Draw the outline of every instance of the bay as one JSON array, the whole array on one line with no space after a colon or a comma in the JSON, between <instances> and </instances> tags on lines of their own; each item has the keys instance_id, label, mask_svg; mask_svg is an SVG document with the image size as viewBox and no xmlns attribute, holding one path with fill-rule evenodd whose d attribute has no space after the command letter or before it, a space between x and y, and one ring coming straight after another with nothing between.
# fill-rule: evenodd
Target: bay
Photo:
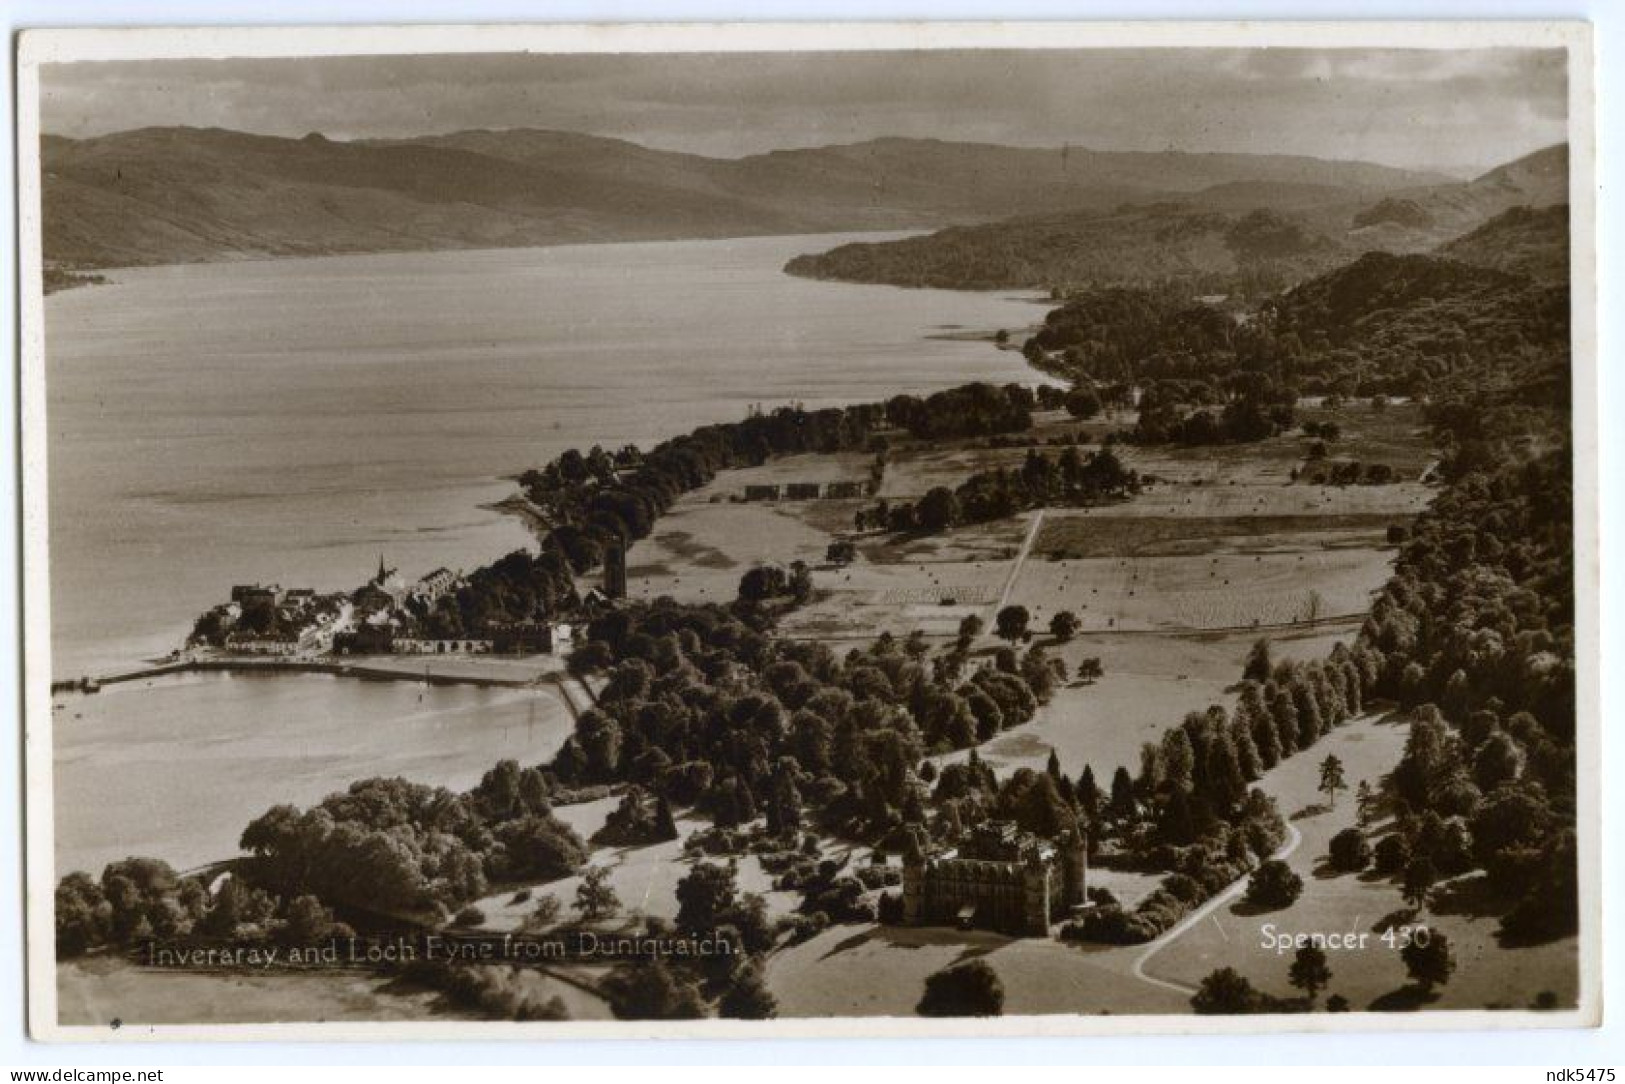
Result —
<instances>
[{"instance_id":1,"label":"bay","mask_svg":"<svg viewBox=\"0 0 1625 1084\"><path fill-rule=\"evenodd\" d=\"M855 239L844 235L312 258L110 271L113 284L56 293L46 303L53 669L59 678L120 668L178 646L194 617L241 581L348 590L366 579L381 554L412 577L439 565L469 569L531 541L516 520L480 508L514 491L512 476L571 447L641 445L791 401L817 407L923 393L972 380L1033 381L1019 354L937 335L1031 324L1043 311L1021 297L816 282L783 275L789 257ZM436 687L313 676L229 676L212 673L109 688L96 697L64 696L53 714L58 872L145 853L186 868L231 855L245 823L279 801L307 805L361 777L387 774L464 789L500 758L546 761L569 731L569 716L550 692Z\"/></svg>"},{"instance_id":2,"label":"bay","mask_svg":"<svg viewBox=\"0 0 1625 1084\"><path fill-rule=\"evenodd\" d=\"M366 580L382 553L407 574L475 567L529 541L515 520L479 508L514 490L507 479L571 446L649 444L704 424L742 418L751 403L833 405L934 390L973 380L1032 381L1019 353L934 337L962 326L979 329L1031 324L1043 310L1013 296L816 282L782 274L787 259L853 238L826 235L292 259L113 271L114 284L65 291L47 299L48 450L54 671L61 677L98 672L177 647L196 615L241 581L349 590Z\"/></svg>"}]
</instances>

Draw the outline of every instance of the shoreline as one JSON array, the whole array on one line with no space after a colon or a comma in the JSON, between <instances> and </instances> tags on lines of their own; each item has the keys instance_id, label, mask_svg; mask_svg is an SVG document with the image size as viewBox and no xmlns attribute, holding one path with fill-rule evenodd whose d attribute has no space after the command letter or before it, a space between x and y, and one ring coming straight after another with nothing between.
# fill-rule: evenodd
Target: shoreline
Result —
<instances>
[{"instance_id":1,"label":"shoreline","mask_svg":"<svg viewBox=\"0 0 1625 1084\"><path fill-rule=\"evenodd\" d=\"M494 661L511 669L528 662L544 660L556 664L529 677L435 670L432 663L416 668L418 656L361 657L368 661L348 662L313 659L240 658L196 659L149 665L53 685L53 694L68 692L88 693L105 686L193 673L319 674L382 681L407 681L435 685L464 685L495 688L531 688L559 686L570 679L556 656L507 656ZM412 660L413 666L391 665L386 660ZM458 656L455 660L467 664L470 659ZM89 687L79 687L81 680Z\"/></svg>"},{"instance_id":2,"label":"shoreline","mask_svg":"<svg viewBox=\"0 0 1625 1084\"><path fill-rule=\"evenodd\" d=\"M68 269L76 275L107 275L122 272L185 267L254 264L290 260L325 259L409 254L505 252L522 249L544 249L678 243L713 243L773 238L862 237L884 237L894 240L931 233L941 229L941 225L933 227L903 226L892 228L847 230L842 229L789 233L766 231L710 235L633 237L598 240L575 239L507 245L458 245L437 247L375 248L318 252L300 252L237 254L220 258L109 265L77 264ZM107 279L101 282L88 282L75 285L117 285L117 280ZM792 276L813 281L841 282L846 280L818 280L803 276ZM884 284L850 283L856 285L890 285Z\"/></svg>"}]
</instances>

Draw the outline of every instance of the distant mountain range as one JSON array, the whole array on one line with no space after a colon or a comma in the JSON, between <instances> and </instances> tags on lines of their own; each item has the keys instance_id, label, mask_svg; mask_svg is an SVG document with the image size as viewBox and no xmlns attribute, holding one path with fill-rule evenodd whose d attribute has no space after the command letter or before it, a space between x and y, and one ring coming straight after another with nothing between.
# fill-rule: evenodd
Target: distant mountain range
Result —
<instances>
[{"instance_id":1,"label":"distant mountain range","mask_svg":"<svg viewBox=\"0 0 1625 1084\"><path fill-rule=\"evenodd\" d=\"M1446 177L1360 162L1271 155L1100 152L1075 148L1037 149L897 138L723 159L650 149L630 142L573 133L532 130L475 131L403 140L333 141L317 134L293 140L217 129L149 128L78 140L47 136L42 141L44 252L49 264L85 268L324 254L891 229L929 229L1028 214L1108 211L1124 204L1190 199L1214 209L1359 207L1402 192L1422 203L1454 189Z\"/></svg>"},{"instance_id":2,"label":"distant mountain range","mask_svg":"<svg viewBox=\"0 0 1625 1084\"><path fill-rule=\"evenodd\" d=\"M786 269L792 274L837 280L949 288L1056 288L1071 290L1106 285L1174 284L1196 293L1270 293L1327 270L1362 252L1414 253L1431 250L1514 208L1551 208L1567 201L1567 147L1557 145L1504 165L1470 181L1377 190L1302 180L1227 181L1152 203L1127 202L1108 210L1085 208L949 228L925 236L885 242L858 242L791 260ZM1524 225L1530 245L1549 245L1549 221ZM1478 245L1482 257L1493 246Z\"/></svg>"}]
</instances>

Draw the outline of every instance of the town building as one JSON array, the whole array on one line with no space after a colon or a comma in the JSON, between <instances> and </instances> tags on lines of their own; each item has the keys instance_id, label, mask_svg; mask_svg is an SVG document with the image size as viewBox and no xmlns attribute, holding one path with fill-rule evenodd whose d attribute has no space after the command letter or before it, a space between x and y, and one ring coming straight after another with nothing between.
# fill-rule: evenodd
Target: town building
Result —
<instances>
[{"instance_id":1,"label":"town building","mask_svg":"<svg viewBox=\"0 0 1625 1084\"><path fill-rule=\"evenodd\" d=\"M555 625L544 621L521 621L504 623L492 623L490 630L492 637L492 651L501 654L552 654L556 649Z\"/></svg>"},{"instance_id":2,"label":"town building","mask_svg":"<svg viewBox=\"0 0 1625 1084\"><path fill-rule=\"evenodd\" d=\"M1017 936L1048 936L1051 926L1085 903L1087 852L1082 832L1068 829L1055 843L1022 831L1009 821L986 821L969 830L956 849L929 855L917 841L904 856L903 885L903 923L918 926L945 925L986 929Z\"/></svg>"},{"instance_id":3,"label":"town building","mask_svg":"<svg viewBox=\"0 0 1625 1084\"><path fill-rule=\"evenodd\" d=\"M288 656L296 653L300 647L299 637L287 634L265 634L242 632L228 635L225 642L226 650L235 654L269 656Z\"/></svg>"},{"instance_id":4,"label":"town building","mask_svg":"<svg viewBox=\"0 0 1625 1084\"><path fill-rule=\"evenodd\" d=\"M402 602L406 594L406 589L397 569L388 567L380 554L378 569L374 576L351 596L357 609L365 613L390 610Z\"/></svg>"},{"instance_id":5,"label":"town building","mask_svg":"<svg viewBox=\"0 0 1625 1084\"><path fill-rule=\"evenodd\" d=\"M456 584L458 577L451 571L442 567L434 570L423 577L414 585L413 594L428 601L433 602L452 589Z\"/></svg>"},{"instance_id":6,"label":"town building","mask_svg":"<svg viewBox=\"0 0 1625 1084\"><path fill-rule=\"evenodd\" d=\"M494 649L494 640L484 638L435 639L403 637L391 637L388 650L396 654L429 655L470 654L491 654Z\"/></svg>"},{"instance_id":7,"label":"town building","mask_svg":"<svg viewBox=\"0 0 1625 1084\"><path fill-rule=\"evenodd\" d=\"M275 607L282 597L281 587L275 584L267 585L252 584L254 585L237 585L232 588L230 600L245 609L259 607Z\"/></svg>"}]
</instances>

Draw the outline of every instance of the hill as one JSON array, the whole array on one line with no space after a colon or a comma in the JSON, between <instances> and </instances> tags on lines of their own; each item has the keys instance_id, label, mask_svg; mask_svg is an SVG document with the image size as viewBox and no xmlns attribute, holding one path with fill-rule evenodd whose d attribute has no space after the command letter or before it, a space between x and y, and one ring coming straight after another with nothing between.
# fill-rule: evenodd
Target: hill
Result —
<instances>
[{"instance_id":1,"label":"hill","mask_svg":"<svg viewBox=\"0 0 1625 1084\"><path fill-rule=\"evenodd\" d=\"M334 141L317 134L294 140L217 129L149 128L78 140L47 136L41 140L45 256L54 266L93 267L339 253L934 227L1030 213L1107 209L1125 202L1248 184L1370 192L1417 187L1438 178L1366 163L1279 156L1096 152L1071 148L1049 150L893 138L724 159L658 150L615 139L548 130L472 131L411 139Z\"/></svg>"},{"instance_id":2,"label":"hill","mask_svg":"<svg viewBox=\"0 0 1625 1084\"><path fill-rule=\"evenodd\" d=\"M1480 225L1497 215L1518 206L1541 208L1568 203L1568 145L1559 143L1488 171L1470 181L1395 192L1354 211L1349 222L1349 239L1355 246L1392 251L1424 251Z\"/></svg>"},{"instance_id":3,"label":"hill","mask_svg":"<svg viewBox=\"0 0 1625 1084\"><path fill-rule=\"evenodd\" d=\"M1085 212L1014 219L987 225L949 228L927 236L887 242L846 244L823 254L796 257L785 270L808 277L912 286L981 289L1020 287L1074 291L1109 285L1174 285L1190 293L1268 293L1335 264L1345 255L1337 241L1308 229L1299 220L1261 209L1236 216L1184 204L1127 205L1107 214Z\"/></svg>"},{"instance_id":4,"label":"hill","mask_svg":"<svg viewBox=\"0 0 1625 1084\"><path fill-rule=\"evenodd\" d=\"M1569 273L1569 206L1564 203L1541 208L1514 207L1466 234L1439 247L1438 255L1469 264L1522 274L1545 281L1565 281Z\"/></svg>"},{"instance_id":5,"label":"hill","mask_svg":"<svg viewBox=\"0 0 1625 1084\"><path fill-rule=\"evenodd\" d=\"M1081 205L1059 214L1037 214L946 229L926 237L846 246L791 261L786 270L803 276L900 285L982 289L1025 288L1087 289L1097 284L1176 285L1191 292L1258 294L1279 290L1365 251L1426 252L1517 205L1541 207L1566 199L1567 148L1559 145L1496 168L1471 181L1408 187L1378 186L1379 177L1354 171L1224 180L1175 193L1162 203L1128 201L1109 210ZM1259 252L1231 245L1225 231L1260 211L1274 216L1306 240L1290 249Z\"/></svg>"},{"instance_id":6,"label":"hill","mask_svg":"<svg viewBox=\"0 0 1625 1084\"><path fill-rule=\"evenodd\" d=\"M1566 278L1543 282L1524 274L1432 255L1371 252L1348 261L1238 315L1162 290L1111 287L1077 292L1050 313L1023 350L1034 365L1063 379L1122 387L1174 382L1162 397L1195 395L1198 402L1224 402L1220 389L1232 390L1256 379L1293 394L1424 395L1443 384L1515 378L1533 390L1562 383L1548 363L1567 358L1568 290Z\"/></svg>"}]
</instances>

